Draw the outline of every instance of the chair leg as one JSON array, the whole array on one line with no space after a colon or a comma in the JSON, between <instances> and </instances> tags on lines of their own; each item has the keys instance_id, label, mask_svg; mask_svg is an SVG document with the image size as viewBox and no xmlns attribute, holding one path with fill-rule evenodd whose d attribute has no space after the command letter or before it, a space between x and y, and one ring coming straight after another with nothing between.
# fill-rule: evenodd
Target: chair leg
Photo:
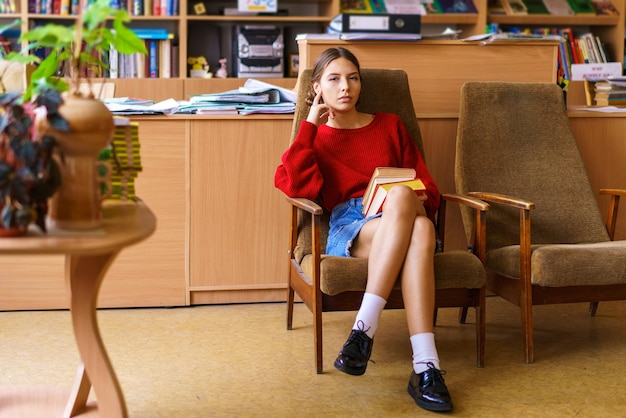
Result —
<instances>
[{"instance_id":1,"label":"chair leg","mask_svg":"<svg viewBox=\"0 0 626 418\"><path fill-rule=\"evenodd\" d=\"M485 347L486 319L486 303L484 294L485 290L481 290L482 295L480 296L481 300L480 305L475 308L476 314L476 338L477 360L477 367L484 368L485 354Z\"/></svg>"},{"instance_id":2,"label":"chair leg","mask_svg":"<svg viewBox=\"0 0 626 418\"><path fill-rule=\"evenodd\" d=\"M295 298L293 287L292 289L291 284L288 285L287 307L287 330L291 330L292 328L293 317L294 303L294 296Z\"/></svg>"},{"instance_id":3,"label":"chair leg","mask_svg":"<svg viewBox=\"0 0 626 418\"><path fill-rule=\"evenodd\" d=\"M595 317L598 308L599 302L597 301L593 302L591 302L589 308L589 313L591 317Z\"/></svg>"},{"instance_id":4,"label":"chair leg","mask_svg":"<svg viewBox=\"0 0 626 418\"><path fill-rule=\"evenodd\" d=\"M316 364L316 370L317 374L323 374L323 357L322 330L322 315L321 310L313 312L314 343L315 348Z\"/></svg>"},{"instance_id":5,"label":"chair leg","mask_svg":"<svg viewBox=\"0 0 626 418\"><path fill-rule=\"evenodd\" d=\"M522 321L522 329L524 341L524 345L525 357L526 363L530 364L534 362L533 341L533 315L532 311L533 307L531 303L524 303L524 300L521 306L520 305L521 311Z\"/></svg>"},{"instance_id":6,"label":"chair leg","mask_svg":"<svg viewBox=\"0 0 626 418\"><path fill-rule=\"evenodd\" d=\"M459 309L459 323L461 324L465 324L466 322L468 307L463 307Z\"/></svg>"}]
</instances>

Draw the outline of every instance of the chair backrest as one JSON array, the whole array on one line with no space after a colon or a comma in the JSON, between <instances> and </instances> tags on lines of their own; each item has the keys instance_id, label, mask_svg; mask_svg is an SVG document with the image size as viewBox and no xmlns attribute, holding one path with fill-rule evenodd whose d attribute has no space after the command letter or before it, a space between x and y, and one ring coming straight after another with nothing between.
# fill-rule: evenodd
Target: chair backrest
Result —
<instances>
[{"instance_id":1,"label":"chair backrest","mask_svg":"<svg viewBox=\"0 0 626 418\"><path fill-rule=\"evenodd\" d=\"M465 194L471 191L502 193L533 201L537 207L531 213L532 224L531 239L533 244L598 242L610 240L607 232L570 124L561 88L551 83L468 82L462 88L456 145L455 179L457 192ZM490 249L519 243L519 211L507 210L498 205L492 205L487 222L487 245ZM472 216L462 208L463 222L467 232L472 230Z\"/></svg>"},{"instance_id":2,"label":"chair backrest","mask_svg":"<svg viewBox=\"0 0 626 418\"><path fill-rule=\"evenodd\" d=\"M409 87L408 77L405 71L400 69L361 68L362 85L360 97L356 108L362 112L371 113L377 111L397 114L401 118L409 133L424 156L421 134L415 113ZM294 140L302 120L306 119L310 107L306 104L305 100L311 84L311 69L305 69L300 72L297 84L298 88L298 95L291 133L291 143ZM310 217L299 215L299 232L298 241L293 254L299 262L303 256L311 253L310 242ZM321 239L322 251L325 250L328 228L328 214L325 214L321 224Z\"/></svg>"}]
</instances>

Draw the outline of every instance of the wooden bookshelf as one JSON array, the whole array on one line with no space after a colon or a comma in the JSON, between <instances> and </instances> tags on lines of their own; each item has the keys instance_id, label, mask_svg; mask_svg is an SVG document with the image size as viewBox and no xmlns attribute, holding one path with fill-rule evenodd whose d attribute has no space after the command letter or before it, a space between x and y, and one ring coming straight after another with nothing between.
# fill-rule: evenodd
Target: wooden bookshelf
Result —
<instances>
[{"instance_id":1,"label":"wooden bookshelf","mask_svg":"<svg viewBox=\"0 0 626 418\"><path fill-rule=\"evenodd\" d=\"M287 13L268 16L222 15L223 8L237 6L236 0L203 2L206 14L196 15L194 11L195 0L180 0L178 13L174 16L133 16L130 26L139 28L162 27L174 35L174 39L178 78L184 79L189 78L187 56L206 55L213 72L217 69L216 57L227 57L231 62L233 29L238 25L274 25L284 28L285 64L289 55L298 53L298 46L295 40L295 34L310 32L322 32L331 20L340 13L341 0L286 0L279 2L278 9ZM489 14L487 10L487 0L474 0L478 13L466 14L450 13L422 16L422 26L426 31L429 26L435 28L450 26L462 30L462 37L483 33L488 24L495 23L504 28L572 27L576 31L590 31L599 36L607 46L614 61L623 61L626 0L613 0L620 16L562 16L540 15L514 16ZM46 15L27 12L29 0L16 0L16 13L0 14L0 23L7 23L17 18L22 21L22 31L26 30L36 23L51 21L70 24L75 20L75 16ZM145 91L137 91L137 95L149 97L153 87ZM224 80L208 80L220 87ZM117 78L114 83L124 86L126 81Z\"/></svg>"}]
</instances>

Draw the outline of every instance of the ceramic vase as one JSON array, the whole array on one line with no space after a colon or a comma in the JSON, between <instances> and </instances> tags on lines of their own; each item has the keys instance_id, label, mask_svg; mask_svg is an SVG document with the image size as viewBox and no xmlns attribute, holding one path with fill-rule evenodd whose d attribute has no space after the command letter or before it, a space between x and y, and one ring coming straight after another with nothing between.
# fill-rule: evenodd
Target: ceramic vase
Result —
<instances>
[{"instance_id":1,"label":"ceramic vase","mask_svg":"<svg viewBox=\"0 0 626 418\"><path fill-rule=\"evenodd\" d=\"M89 230L99 228L102 224L102 209L100 192L98 184L97 161L98 155L111 141L114 130L113 116L103 103L94 99L70 95L64 99L64 103L58 111L69 122L70 132L62 132L52 129L44 119L38 129L51 135L57 140L59 148L63 155L60 164L62 179L60 187L50 202L48 223L50 227L66 230Z\"/></svg>"}]
</instances>

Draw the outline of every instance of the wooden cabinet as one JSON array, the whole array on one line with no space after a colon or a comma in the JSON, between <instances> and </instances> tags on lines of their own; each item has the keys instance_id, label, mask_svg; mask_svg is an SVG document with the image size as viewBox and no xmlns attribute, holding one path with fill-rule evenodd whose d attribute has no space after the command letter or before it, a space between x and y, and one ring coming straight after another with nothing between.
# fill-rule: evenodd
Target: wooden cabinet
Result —
<instances>
[{"instance_id":1,"label":"wooden cabinet","mask_svg":"<svg viewBox=\"0 0 626 418\"><path fill-rule=\"evenodd\" d=\"M160 306L184 305L186 300L185 282L187 249L186 230L187 221L186 156L188 138L185 121L156 120L140 125L142 171L135 182L139 195L157 216L157 231L149 238L140 244L124 249L110 268L100 294L99 307ZM43 309L53 309L68 308L64 282L58 278L63 277L64 260L62 256L43 255L35 257L2 255L0 259L0 310Z\"/></svg>"},{"instance_id":2,"label":"wooden cabinet","mask_svg":"<svg viewBox=\"0 0 626 418\"><path fill-rule=\"evenodd\" d=\"M195 120L190 122L189 183L190 196L189 207L189 291L191 304L266 301L281 301L286 299L287 258L289 226L289 210L281 192L274 188L274 174L282 154L288 146L291 127L291 115L275 117L268 115L243 121L239 118L216 120Z\"/></svg>"}]
</instances>

